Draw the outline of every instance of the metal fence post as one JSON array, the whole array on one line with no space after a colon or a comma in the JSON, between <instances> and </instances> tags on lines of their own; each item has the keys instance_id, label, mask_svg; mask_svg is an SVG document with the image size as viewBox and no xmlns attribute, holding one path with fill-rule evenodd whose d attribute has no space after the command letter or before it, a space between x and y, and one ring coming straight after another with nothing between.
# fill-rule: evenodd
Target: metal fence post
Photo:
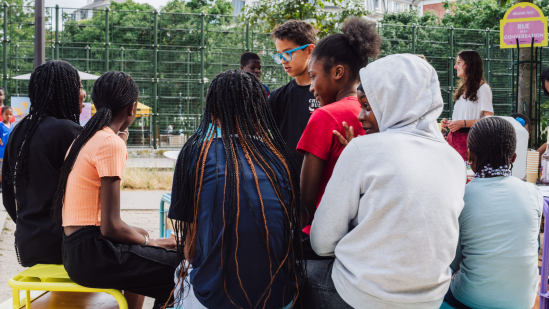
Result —
<instances>
[{"instance_id":1,"label":"metal fence post","mask_svg":"<svg viewBox=\"0 0 549 309\"><path fill-rule=\"evenodd\" d=\"M15 71L17 75L19 71L18 62L18 51L19 45L17 44L13 47L15 47ZM18 80L15 80L15 90L16 96L19 96L19 89Z\"/></svg>"},{"instance_id":2,"label":"metal fence post","mask_svg":"<svg viewBox=\"0 0 549 309\"><path fill-rule=\"evenodd\" d=\"M59 60L59 49L60 45L59 38L59 5L56 5L55 7L56 15L56 19L55 38L55 59L58 60Z\"/></svg>"},{"instance_id":3,"label":"metal fence post","mask_svg":"<svg viewBox=\"0 0 549 309\"><path fill-rule=\"evenodd\" d=\"M124 71L123 67L124 55L124 47L120 47L120 71Z\"/></svg>"},{"instance_id":4,"label":"metal fence post","mask_svg":"<svg viewBox=\"0 0 549 309\"><path fill-rule=\"evenodd\" d=\"M490 36L490 29L488 28L486 28L486 55L485 68L485 72L487 72L487 82L490 86L491 82L491 55Z\"/></svg>"},{"instance_id":5,"label":"metal fence post","mask_svg":"<svg viewBox=\"0 0 549 309\"><path fill-rule=\"evenodd\" d=\"M158 11L155 9L153 17L154 21L153 26L153 54L154 61L153 66L153 94L152 92L153 99L153 103L152 126L151 126L153 138L153 148L156 149L157 147L157 131L158 123L157 125L158 113L158 60Z\"/></svg>"},{"instance_id":6,"label":"metal fence post","mask_svg":"<svg viewBox=\"0 0 549 309\"><path fill-rule=\"evenodd\" d=\"M412 25L412 54L416 54L416 25L414 22Z\"/></svg>"},{"instance_id":7,"label":"metal fence post","mask_svg":"<svg viewBox=\"0 0 549 309\"><path fill-rule=\"evenodd\" d=\"M249 23L247 23L246 26L246 52L249 52L250 51L249 40Z\"/></svg>"},{"instance_id":8,"label":"metal fence post","mask_svg":"<svg viewBox=\"0 0 549 309\"><path fill-rule=\"evenodd\" d=\"M110 10L108 6L105 11L105 72L108 72L109 70L109 45L110 47L109 38L109 12Z\"/></svg>"},{"instance_id":9,"label":"metal fence post","mask_svg":"<svg viewBox=\"0 0 549 309\"><path fill-rule=\"evenodd\" d=\"M86 53L86 73L90 73L90 49L91 49L89 45L86 45L85 49ZM90 96L89 91L89 80L86 80L86 86L87 94L88 98Z\"/></svg>"},{"instance_id":10,"label":"metal fence post","mask_svg":"<svg viewBox=\"0 0 549 309\"><path fill-rule=\"evenodd\" d=\"M4 33L3 38L3 86L7 91L8 73L7 75L8 70L7 55L7 45L8 41L7 37L8 27L8 9L9 5L6 1L3 4L3 15L4 19L3 28Z\"/></svg>"},{"instance_id":11,"label":"metal fence post","mask_svg":"<svg viewBox=\"0 0 549 309\"><path fill-rule=\"evenodd\" d=\"M204 106L204 95L205 87L204 82L205 82L204 78L205 72L204 73L205 68L204 63L205 50L204 41L204 29L205 13L203 12L200 14L201 18L201 43L200 47L201 55L200 53L201 58L201 62L200 81L200 110L197 112L199 113L201 112Z\"/></svg>"},{"instance_id":12,"label":"metal fence post","mask_svg":"<svg viewBox=\"0 0 549 309\"><path fill-rule=\"evenodd\" d=\"M454 29L452 25L449 30L449 46L448 67L449 71L448 73L449 81L449 85L448 89L449 91L448 95L449 113L448 117L452 117L452 112L454 107L453 96L452 94L454 89L454 71L453 67L454 53L454 41L453 37L454 33Z\"/></svg>"}]
</instances>

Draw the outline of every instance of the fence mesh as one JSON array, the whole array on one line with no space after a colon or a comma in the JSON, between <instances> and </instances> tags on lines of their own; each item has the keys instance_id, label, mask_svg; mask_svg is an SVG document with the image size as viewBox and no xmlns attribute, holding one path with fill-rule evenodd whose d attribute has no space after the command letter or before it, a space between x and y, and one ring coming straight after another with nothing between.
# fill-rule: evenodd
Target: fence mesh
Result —
<instances>
[{"instance_id":1,"label":"fence mesh","mask_svg":"<svg viewBox=\"0 0 549 309\"><path fill-rule=\"evenodd\" d=\"M272 90L288 82L289 78L281 66L274 63L272 57L276 50L269 33L241 22L233 16L107 10L103 9L87 10L67 8L46 8L46 60L57 59L68 61L80 71L98 75L110 70L126 71L137 81L140 93L139 100L147 111L136 120L130 129L132 133L128 145L135 147L180 147L194 131L198 125L209 83L219 72L240 67L240 55L246 51L256 52L262 59L262 81ZM441 90L445 105L441 117L451 117L453 106L452 95L456 88L458 79L453 68L457 52L463 49L476 49L483 58L486 78L492 89L494 110L497 115L507 115L515 110L516 94L513 89L516 84L513 73L514 50L499 48L499 31L410 26L379 24L378 31L383 40L381 57L397 53L423 54L438 73ZM0 67L9 105L11 96L27 96L28 81L11 79L11 77L32 72L34 52L34 11L32 7L9 6L0 11L7 33L2 33L4 40ZM539 56L543 67L549 65L549 49L540 49ZM89 101L93 83L84 81L83 85L87 92ZM549 102L543 101L541 106L549 109ZM6 62L1 61L6 52Z\"/></svg>"}]
</instances>

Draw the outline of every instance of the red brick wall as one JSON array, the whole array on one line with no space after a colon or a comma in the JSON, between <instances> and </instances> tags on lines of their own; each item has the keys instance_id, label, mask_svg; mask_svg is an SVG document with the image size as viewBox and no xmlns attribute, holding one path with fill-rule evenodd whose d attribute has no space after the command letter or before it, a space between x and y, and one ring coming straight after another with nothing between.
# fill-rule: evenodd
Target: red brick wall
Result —
<instances>
[{"instance_id":1,"label":"red brick wall","mask_svg":"<svg viewBox=\"0 0 549 309\"><path fill-rule=\"evenodd\" d=\"M443 17L443 16L446 12L442 5L444 4L440 3L435 3L437 4L433 4L425 5L423 6L423 10L424 12L431 11L435 12L439 17Z\"/></svg>"}]
</instances>

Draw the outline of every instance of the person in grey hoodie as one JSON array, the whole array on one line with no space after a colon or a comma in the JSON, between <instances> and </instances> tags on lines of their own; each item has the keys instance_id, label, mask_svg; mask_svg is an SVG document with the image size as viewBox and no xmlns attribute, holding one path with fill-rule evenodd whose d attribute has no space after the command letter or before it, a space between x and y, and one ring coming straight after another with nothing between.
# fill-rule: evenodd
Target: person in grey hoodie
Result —
<instances>
[{"instance_id":1,"label":"person in grey hoodie","mask_svg":"<svg viewBox=\"0 0 549 309\"><path fill-rule=\"evenodd\" d=\"M414 55L404 54L385 57L370 64L359 72L368 104L363 103L359 119L365 125L375 120L380 133L354 138L346 147L336 165L312 224L311 237L312 248L319 256L335 256L334 260L307 261L308 282L305 287L305 308L382 308L439 309L450 283L451 273L449 266L454 258L459 235L458 217L464 205L463 199L466 179L466 169L462 158L445 142L437 124L443 105L437 73L431 65Z\"/></svg>"}]
</instances>

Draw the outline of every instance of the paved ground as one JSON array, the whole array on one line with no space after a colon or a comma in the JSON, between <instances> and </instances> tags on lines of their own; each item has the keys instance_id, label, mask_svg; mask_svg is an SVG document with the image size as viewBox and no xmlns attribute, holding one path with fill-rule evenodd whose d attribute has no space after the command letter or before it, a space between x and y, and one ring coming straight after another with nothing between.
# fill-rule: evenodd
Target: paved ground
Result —
<instances>
[{"instance_id":1,"label":"paved ground","mask_svg":"<svg viewBox=\"0 0 549 309\"><path fill-rule=\"evenodd\" d=\"M131 225L139 226L149 231L151 237L158 237L159 233L159 218L158 209L160 200L165 191L121 191L121 197L122 219ZM11 297L11 291L7 283L8 279L25 269L18 264L14 248L14 238L13 233L15 229L15 224L9 217L5 219L7 214L4 209L0 206L0 303ZM143 309L152 308L153 303L152 299L147 299Z\"/></svg>"}]
</instances>

